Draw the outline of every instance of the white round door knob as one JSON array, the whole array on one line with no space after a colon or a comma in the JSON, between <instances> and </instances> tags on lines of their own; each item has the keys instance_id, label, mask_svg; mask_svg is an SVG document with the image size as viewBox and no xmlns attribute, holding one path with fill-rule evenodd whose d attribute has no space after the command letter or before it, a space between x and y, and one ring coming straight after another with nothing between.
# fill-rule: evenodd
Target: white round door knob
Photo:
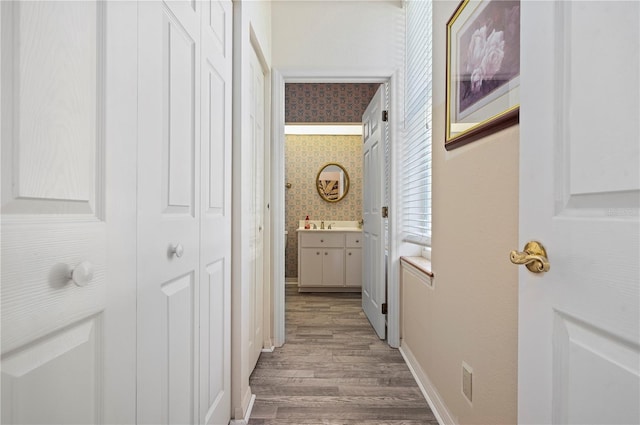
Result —
<instances>
[{"instance_id":1,"label":"white round door knob","mask_svg":"<svg viewBox=\"0 0 640 425\"><path fill-rule=\"evenodd\" d=\"M77 286L82 287L86 286L93 278L94 273L92 264L87 261L83 261L74 268L70 273L70 278Z\"/></svg>"},{"instance_id":2,"label":"white round door knob","mask_svg":"<svg viewBox=\"0 0 640 425\"><path fill-rule=\"evenodd\" d=\"M184 249L182 245L181 244L177 244L177 245L173 247L171 252L177 257L180 258L184 253Z\"/></svg>"}]
</instances>

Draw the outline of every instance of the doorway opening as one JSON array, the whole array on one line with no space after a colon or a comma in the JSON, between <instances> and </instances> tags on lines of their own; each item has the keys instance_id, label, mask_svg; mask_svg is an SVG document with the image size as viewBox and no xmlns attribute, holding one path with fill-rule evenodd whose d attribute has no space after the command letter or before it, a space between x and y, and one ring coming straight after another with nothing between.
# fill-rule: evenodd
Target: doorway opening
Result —
<instances>
[{"instance_id":1,"label":"doorway opening","mask_svg":"<svg viewBox=\"0 0 640 425\"><path fill-rule=\"evenodd\" d=\"M284 316L285 306L285 284L297 286L298 258L298 236L296 230L307 215L319 225L324 220L326 226L335 221L352 221L356 223L362 219L362 196L365 180L362 170L362 135L340 135L343 139L356 138L355 149L357 157L347 161L346 155L338 155L340 161L321 160L321 162L356 162L357 167L345 167L350 175L350 182L360 181L350 188L351 203L343 205L348 212L339 216L324 213L310 207L310 203L302 201L302 196L315 197L315 201L334 208L325 210L335 214L339 209L340 202L332 205L322 200L317 192L316 181L321 164L309 168L304 149L294 154L296 171L306 173L309 181L305 194L294 194L296 187L301 185L301 181L291 173L291 166L285 159L288 153L285 124L301 122L324 125L348 122L362 129L362 114L376 89L382 85L387 93L391 92L393 75L378 77L312 77L301 75L283 75L274 69L273 78L273 109L274 113L272 157L273 183L272 189L274 233L286 236L274 238L273 252L274 271L274 343L279 346L285 342ZM304 105L302 100L284 96L302 92L323 97L330 86L364 104L364 108L355 112L357 118L345 119L334 114L354 114L353 106L341 100L336 111L328 110L326 105ZM291 138L297 139L298 149L305 144L303 138L298 135ZM387 156L387 164L385 176L389 177L391 158ZM389 344L396 333L390 329ZM391 285L397 284L394 279L388 279ZM340 128L336 133L349 133ZM351 175L350 168L360 176ZM333 147L340 143L334 138ZM370 90L356 91L354 87ZM287 86L295 88L287 93ZM290 111L292 104L298 111ZM396 327L397 321L392 320L392 325ZM387 232L393 226L386 226Z\"/></svg>"},{"instance_id":2,"label":"doorway opening","mask_svg":"<svg viewBox=\"0 0 640 425\"><path fill-rule=\"evenodd\" d=\"M304 217L309 217L312 229L344 227L348 223L355 228L362 217L363 178L362 161L362 115L378 87L378 83L285 83L285 229L287 237L285 255L285 279L288 284L300 284L300 290L355 291L360 289L338 276L326 276L323 283L322 276L307 275L307 279L299 279L299 260L305 263L305 258L298 258L298 229ZM338 197L333 197L332 189ZM341 265L339 260L335 266Z\"/></svg>"}]
</instances>

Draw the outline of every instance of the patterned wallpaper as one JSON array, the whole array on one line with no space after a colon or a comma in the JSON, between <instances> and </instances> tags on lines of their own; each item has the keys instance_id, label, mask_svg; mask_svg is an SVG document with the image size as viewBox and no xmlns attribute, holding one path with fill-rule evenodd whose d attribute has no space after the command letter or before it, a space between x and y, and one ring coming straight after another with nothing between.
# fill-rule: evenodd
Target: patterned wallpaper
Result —
<instances>
[{"instance_id":1,"label":"patterned wallpaper","mask_svg":"<svg viewBox=\"0 0 640 425\"><path fill-rule=\"evenodd\" d=\"M363 187L362 164L362 136L354 136L290 135L286 135L285 144L285 168L286 182L291 183L293 187L285 190L285 227L288 232L287 248L285 254L285 277L298 277L298 243L296 230L300 220L304 220L307 214L313 220L360 220L362 216L362 193ZM315 178L320 168L328 162L340 163L346 170L350 179L350 187L346 197L336 203L327 202L320 198L315 185Z\"/></svg>"},{"instance_id":2,"label":"patterned wallpaper","mask_svg":"<svg viewBox=\"0 0 640 425\"><path fill-rule=\"evenodd\" d=\"M363 114L365 110L380 84L346 83L286 83L285 88L285 123L350 123L361 122Z\"/></svg>"}]
</instances>

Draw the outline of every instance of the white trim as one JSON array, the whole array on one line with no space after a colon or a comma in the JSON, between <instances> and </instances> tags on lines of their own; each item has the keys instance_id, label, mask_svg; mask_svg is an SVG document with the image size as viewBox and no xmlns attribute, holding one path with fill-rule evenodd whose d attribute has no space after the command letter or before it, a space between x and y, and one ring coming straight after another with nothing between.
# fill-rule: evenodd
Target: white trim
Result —
<instances>
[{"instance_id":1,"label":"white trim","mask_svg":"<svg viewBox=\"0 0 640 425\"><path fill-rule=\"evenodd\" d=\"M284 135L285 113L284 94L285 82L320 83L390 83L391 109L389 113L390 124L391 146L390 220L389 225L390 238L388 268L388 316L387 343L396 349L400 344L400 323L399 258L399 244L395 235L398 218L392 214L397 196L394 186L396 179L395 161L397 149L396 145L399 138L399 127L403 115L400 103L400 85L401 70L392 69L380 70L367 69L340 71L285 70L273 68L272 73L272 177L272 196L273 232L277 235L285 234L284 217L285 212ZM284 284L280 286L279 282L284 282L284 238L272 238L273 243L274 279L275 284L273 305L274 323L274 345L281 346L285 341L285 297Z\"/></svg>"},{"instance_id":2,"label":"white trim","mask_svg":"<svg viewBox=\"0 0 640 425\"><path fill-rule=\"evenodd\" d=\"M306 135L362 135L362 126L359 122L358 124L285 124L285 134Z\"/></svg>"},{"instance_id":3,"label":"white trim","mask_svg":"<svg viewBox=\"0 0 640 425\"><path fill-rule=\"evenodd\" d=\"M396 348L400 347L400 291L399 250L399 235L396 230L400 229L397 212L398 206L398 173L396 159L399 152L400 126L404 118L404 109L401 101L401 73L397 71L389 75L389 102L390 108L389 115L390 147L388 160L390 169L389 196L389 211L388 228L389 236L388 243L387 272L388 286L387 293L388 297L387 302L388 310L387 321L388 325L387 334L387 341L390 346Z\"/></svg>"},{"instance_id":4,"label":"white trim","mask_svg":"<svg viewBox=\"0 0 640 425\"><path fill-rule=\"evenodd\" d=\"M272 87L271 98L272 102L271 149L272 178L271 199L272 203L271 208L272 231L274 235L283 235L285 231L285 174L284 151L284 124L285 120L284 109L284 78L277 69L272 69ZM273 309L273 345L280 347L285 343L285 257L285 243L282 237L273 237L272 242L272 259Z\"/></svg>"},{"instance_id":5,"label":"white trim","mask_svg":"<svg viewBox=\"0 0 640 425\"><path fill-rule=\"evenodd\" d=\"M401 266L403 271L405 271L413 276L417 279L423 284L430 289L434 291L434 278L428 274L424 271L409 262L405 260L406 261L401 261Z\"/></svg>"},{"instance_id":6,"label":"white trim","mask_svg":"<svg viewBox=\"0 0 640 425\"><path fill-rule=\"evenodd\" d=\"M249 404L247 408L246 413L244 418L239 420L231 420L228 425L247 425L249 422L250 417L254 403L256 398L256 394L252 394Z\"/></svg>"},{"instance_id":7,"label":"white trim","mask_svg":"<svg viewBox=\"0 0 640 425\"><path fill-rule=\"evenodd\" d=\"M407 345L403 343L399 350L418 385L429 406L440 425L456 425L457 423L446 406L436 389L418 363L413 354Z\"/></svg>"},{"instance_id":8,"label":"white trim","mask_svg":"<svg viewBox=\"0 0 640 425\"><path fill-rule=\"evenodd\" d=\"M374 70L369 68L363 68L359 70L347 70L343 71L335 70L323 70L293 69L279 69L279 71L287 83L384 83L387 79L397 71L391 68Z\"/></svg>"}]
</instances>

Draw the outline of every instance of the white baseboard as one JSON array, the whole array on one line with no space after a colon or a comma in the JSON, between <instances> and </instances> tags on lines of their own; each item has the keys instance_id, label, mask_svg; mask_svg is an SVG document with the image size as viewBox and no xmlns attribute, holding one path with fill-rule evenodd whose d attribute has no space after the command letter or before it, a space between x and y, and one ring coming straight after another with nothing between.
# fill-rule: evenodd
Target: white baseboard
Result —
<instances>
[{"instance_id":1,"label":"white baseboard","mask_svg":"<svg viewBox=\"0 0 640 425\"><path fill-rule=\"evenodd\" d=\"M247 425L249 421L252 409L256 398L256 394L252 394L246 413L244 418L242 419L231 420L228 425Z\"/></svg>"},{"instance_id":2,"label":"white baseboard","mask_svg":"<svg viewBox=\"0 0 640 425\"><path fill-rule=\"evenodd\" d=\"M285 278L285 285L297 285L298 283L298 278L296 277L292 277L290 278Z\"/></svg>"},{"instance_id":3,"label":"white baseboard","mask_svg":"<svg viewBox=\"0 0 640 425\"><path fill-rule=\"evenodd\" d=\"M274 352L275 346L273 345L271 345L270 348L262 348L261 352L267 352L271 353Z\"/></svg>"},{"instance_id":4,"label":"white baseboard","mask_svg":"<svg viewBox=\"0 0 640 425\"><path fill-rule=\"evenodd\" d=\"M299 292L303 293L306 292L325 293L329 292L354 293L361 293L361 287L352 287L299 287Z\"/></svg>"},{"instance_id":5,"label":"white baseboard","mask_svg":"<svg viewBox=\"0 0 640 425\"><path fill-rule=\"evenodd\" d=\"M457 425L457 423L444 403L436 389L420 366L415 357L407 345L402 343L399 350L411 372L426 400L440 425Z\"/></svg>"}]
</instances>

